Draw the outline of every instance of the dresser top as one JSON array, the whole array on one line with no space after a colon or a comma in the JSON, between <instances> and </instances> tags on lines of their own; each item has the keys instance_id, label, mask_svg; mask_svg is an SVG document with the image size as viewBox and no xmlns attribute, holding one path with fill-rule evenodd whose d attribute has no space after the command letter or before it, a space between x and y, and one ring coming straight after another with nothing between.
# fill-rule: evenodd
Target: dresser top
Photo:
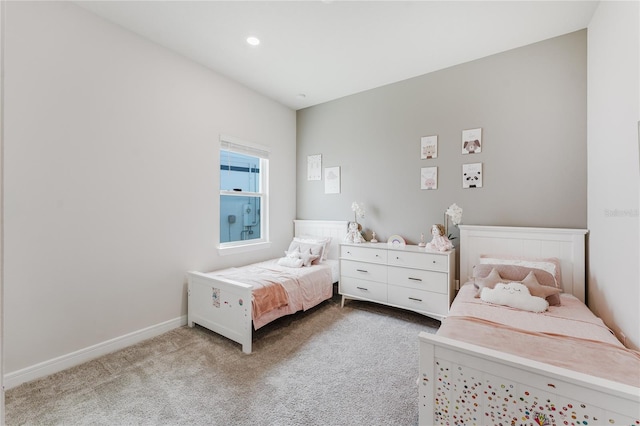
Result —
<instances>
[{"instance_id":1,"label":"dresser top","mask_svg":"<svg viewBox=\"0 0 640 426\"><path fill-rule=\"evenodd\" d=\"M447 255L447 254L455 252L455 248L451 250L442 252L436 250L428 249L425 247L420 247L417 245L391 245L385 242L372 243L368 242L364 243L346 243L344 242L339 244L342 246L346 246L367 248L378 249L383 249L396 251L413 252L426 253Z\"/></svg>"}]
</instances>

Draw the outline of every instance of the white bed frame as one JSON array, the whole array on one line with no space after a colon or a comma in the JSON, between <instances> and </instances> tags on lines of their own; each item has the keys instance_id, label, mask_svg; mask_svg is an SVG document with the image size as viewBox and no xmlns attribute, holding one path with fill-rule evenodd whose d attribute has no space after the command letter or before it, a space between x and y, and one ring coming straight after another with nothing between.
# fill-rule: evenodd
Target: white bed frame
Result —
<instances>
[{"instance_id":1,"label":"white bed frame","mask_svg":"<svg viewBox=\"0 0 640 426\"><path fill-rule=\"evenodd\" d=\"M640 388L634 387L524 358L423 332L420 336L419 387L419 425L451 424L470 425L510 424L515 419L520 424L537 424L535 416L544 415L548 425L588 425L615 424L640 425ZM506 254L537 257L555 257L560 258L564 291L572 293L581 300L585 301L585 248L586 230L567 229L479 226L460 225L460 281L466 282L480 254Z\"/></svg>"},{"instance_id":2,"label":"white bed frame","mask_svg":"<svg viewBox=\"0 0 640 426\"><path fill-rule=\"evenodd\" d=\"M252 337L253 333L251 295L253 286L232 280L216 278L206 273L191 271L187 273L188 287L188 316L187 321L189 328L197 324L241 344L243 353L251 354L252 349ZM343 239L348 230L348 221L341 221L294 220L294 236L301 236L331 237L327 259L338 259L339 244ZM218 290L218 302L215 307L212 300L214 288Z\"/></svg>"}]
</instances>

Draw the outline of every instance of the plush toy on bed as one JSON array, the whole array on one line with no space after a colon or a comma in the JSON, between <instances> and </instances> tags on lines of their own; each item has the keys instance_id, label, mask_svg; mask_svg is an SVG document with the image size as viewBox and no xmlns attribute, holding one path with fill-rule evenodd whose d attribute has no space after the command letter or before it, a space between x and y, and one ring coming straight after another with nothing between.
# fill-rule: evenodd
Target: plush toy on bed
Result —
<instances>
[{"instance_id":1,"label":"plush toy on bed","mask_svg":"<svg viewBox=\"0 0 640 426\"><path fill-rule=\"evenodd\" d=\"M480 297L483 301L495 304L507 306L523 310L540 313L546 311L549 305L546 299L531 295L527 286L517 282L497 283L493 289L487 287L483 288Z\"/></svg>"}]
</instances>

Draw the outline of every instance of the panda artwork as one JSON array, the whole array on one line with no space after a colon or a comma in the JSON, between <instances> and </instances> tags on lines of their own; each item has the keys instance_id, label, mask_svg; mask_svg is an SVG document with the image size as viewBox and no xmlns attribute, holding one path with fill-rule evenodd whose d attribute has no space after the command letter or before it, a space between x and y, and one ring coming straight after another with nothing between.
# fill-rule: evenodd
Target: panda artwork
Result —
<instances>
[{"instance_id":1,"label":"panda artwork","mask_svg":"<svg viewBox=\"0 0 640 426\"><path fill-rule=\"evenodd\" d=\"M482 163L473 163L471 164L463 164L463 188L481 188L483 183L482 176Z\"/></svg>"}]
</instances>

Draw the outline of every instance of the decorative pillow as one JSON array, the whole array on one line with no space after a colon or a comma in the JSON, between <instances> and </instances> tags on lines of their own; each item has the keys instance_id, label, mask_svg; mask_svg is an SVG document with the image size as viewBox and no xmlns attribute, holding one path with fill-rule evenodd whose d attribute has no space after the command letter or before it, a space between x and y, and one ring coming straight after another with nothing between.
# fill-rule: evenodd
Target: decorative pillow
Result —
<instances>
[{"instance_id":1,"label":"decorative pillow","mask_svg":"<svg viewBox=\"0 0 640 426\"><path fill-rule=\"evenodd\" d=\"M520 266L543 270L551 274L555 280L555 287L562 289L560 261L558 258L531 258L518 256L504 255L480 255L480 264L499 264Z\"/></svg>"},{"instance_id":2,"label":"decorative pillow","mask_svg":"<svg viewBox=\"0 0 640 426\"><path fill-rule=\"evenodd\" d=\"M559 299L558 295L561 290L555 287L541 285L536 278L535 274L532 270L525 278L521 283L526 286L532 296L540 297L547 300L551 306L551 302L549 302L548 298L555 295Z\"/></svg>"},{"instance_id":3,"label":"decorative pillow","mask_svg":"<svg viewBox=\"0 0 640 426\"><path fill-rule=\"evenodd\" d=\"M327 259L328 254L329 250L329 246L331 241L331 237L325 237L304 236L294 237L294 241L297 241L302 243L315 244L323 244L323 249L318 263Z\"/></svg>"},{"instance_id":4,"label":"decorative pillow","mask_svg":"<svg viewBox=\"0 0 640 426\"><path fill-rule=\"evenodd\" d=\"M312 262L319 258L321 256L312 254L310 250L305 252L300 252L300 257L303 261L303 266L308 267L312 265Z\"/></svg>"},{"instance_id":5,"label":"decorative pillow","mask_svg":"<svg viewBox=\"0 0 640 426\"><path fill-rule=\"evenodd\" d=\"M518 309L539 313L547 310L549 305L547 301L543 298L531 295L527 287L521 283L509 282L496 284L495 288L491 289L486 287L482 289L481 298L483 301L495 304L512 307Z\"/></svg>"},{"instance_id":6,"label":"decorative pillow","mask_svg":"<svg viewBox=\"0 0 640 426\"><path fill-rule=\"evenodd\" d=\"M488 276L491 271L496 270L502 279L502 282L522 282L532 271L538 283L543 286L548 286L552 288L557 288L555 284L556 280L551 274L543 270L529 267L506 264L479 264L474 266L473 272L473 276L478 283L478 278L484 278ZM559 295L562 289L558 288L559 292L549 295L547 300L551 306L560 306L561 303ZM478 298L483 289L478 287Z\"/></svg>"},{"instance_id":7,"label":"decorative pillow","mask_svg":"<svg viewBox=\"0 0 640 426\"><path fill-rule=\"evenodd\" d=\"M492 269L489 274L484 277L475 278L474 284L477 289L476 298L479 298L484 287L485 288L489 288L493 289L497 283L503 283L504 281L499 273L496 269Z\"/></svg>"},{"instance_id":8,"label":"decorative pillow","mask_svg":"<svg viewBox=\"0 0 640 426\"><path fill-rule=\"evenodd\" d=\"M298 258L300 258L300 250L298 246L297 246L288 251L284 251L285 257Z\"/></svg>"},{"instance_id":9,"label":"decorative pillow","mask_svg":"<svg viewBox=\"0 0 640 426\"><path fill-rule=\"evenodd\" d=\"M299 268L303 266L303 259L297 257L285 256L285 257L278 259L277 264L283 266L293 268Z\"/></svg>"},{"instance_id":10,"label":"decorative pillow","mask_svg":"<svg viewBox=\"0 0 640 426\"><path fill-rule=\"evenodd\" d=\"M324 244L310 243L307 242L295 241L299 238L294 238L291 243L287 251L292 252L297 248L301 253L304 252L310 251L311 254L319 256L311 264L319 264L324 250Z\"/></svg>"}]
</instances>

